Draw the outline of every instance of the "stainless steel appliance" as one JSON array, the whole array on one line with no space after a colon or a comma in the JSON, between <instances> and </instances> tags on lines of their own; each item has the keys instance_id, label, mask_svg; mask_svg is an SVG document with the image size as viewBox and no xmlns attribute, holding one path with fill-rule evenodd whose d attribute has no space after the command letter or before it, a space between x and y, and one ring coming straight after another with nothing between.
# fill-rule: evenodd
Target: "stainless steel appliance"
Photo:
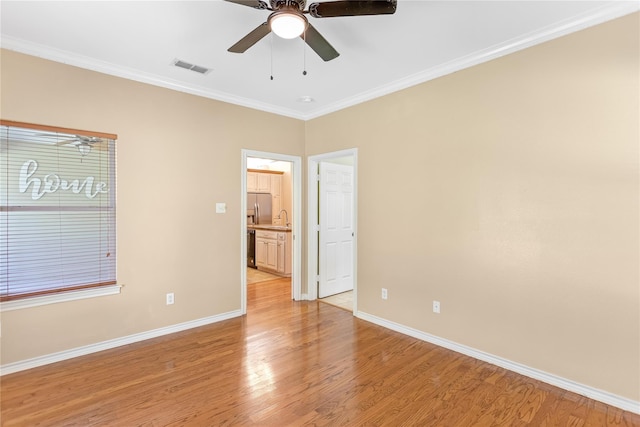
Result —
<instances>
[{"instance_id":1,"label":"stainless steel appliance","mask_svg":"<svg viewBox=\"0 0 640 427\"><path fill-rule=\"evenodd\" d=\"M257 224L264 225L272 224L272 204L271 206L272 197L270 193L247 193L247 225ZM251 229L247 229L247 267L257 268L255 257L255 230Z\"/></svg>"},{"instance_id":2,"label":"stainless steel appliance","mask_svg":"<svg viewBox=\"0 0 640 427\"><path fill-rule=\"evenodd\" d=\"M272 197L270 193L247 193L247 224L272 224L272 213L271 211L272 207L271 203Z\"/></svg>"},{"instance_id":3,"label":"stainless steel appliance","mask_svg":"<svg viewBox=\"0 0 640 427\"><path fill-rule=\"evenodd\" d=\"M249 229L247 232L247 266L253 268L257 268L255 257L255 230Z\"/></svg>"}]
</instances>

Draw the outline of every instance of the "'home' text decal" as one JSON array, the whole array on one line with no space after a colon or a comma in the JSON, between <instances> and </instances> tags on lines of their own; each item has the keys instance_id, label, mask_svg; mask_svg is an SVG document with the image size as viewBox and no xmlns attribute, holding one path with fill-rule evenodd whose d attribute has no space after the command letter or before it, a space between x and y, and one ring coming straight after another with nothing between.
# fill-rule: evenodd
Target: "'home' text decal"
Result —
<instances>
[{"instance_id":1,"label":"'home' text decal","mask_svg":"<svg viewBox=\"0 0 640 427\"><path fill-rule=\"evenodd\" d=\"M84 195L91 200L101 193L108 193L107 183L103 182L98 182L94 184L95 178L91 176L84 179L81 184L79 179L70 181L61 178L59 175L52 173L46 175L41 179L32 176L37 172L38 164L35 160L28 160L21 167L19 178L19 191L24 194L32 184L31 196L32 200L38 200L48 193L53 193L59 190L70 190L77 195L84 190Z\"/></svg>"}]
</instances>

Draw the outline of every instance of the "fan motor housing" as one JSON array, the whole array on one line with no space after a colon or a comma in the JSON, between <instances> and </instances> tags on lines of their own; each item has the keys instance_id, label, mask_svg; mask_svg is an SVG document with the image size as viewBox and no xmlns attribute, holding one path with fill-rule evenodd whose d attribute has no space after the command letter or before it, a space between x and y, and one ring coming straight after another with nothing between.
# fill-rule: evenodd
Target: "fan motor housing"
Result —
<instances>
[{"instance_id":1,"label":"fan motor housing","mask_svg":"<svg viewBox=\"0 0 640 427\"><path fill-rule=\"evenodd\" d=\"M272 10L283 10L292 9L296 10L303 11L306 5L306 0L270 0Z\"/></svg>"},{"instance_id":2,"label":"fan motor housing","mask_svg":"<svg viewBox=\"0 0 640 427\"><path fill-rule=\"evenodd\" d=\"M305 12L306 0L269 0L269 4L266 0L225 0L229 2L262 10L266 9L272 11L267 20L254 29L228 49L229 52L238 53L243 53L272 32L285 39L290 39L302 37L305 43L326 62L336 58L340 55L332 45L310 24L305 16L307 14L314 18L347 17L373 15L390 15L396 12L397 0L345 0L314 2L308 6L309 10Z\"/></svg>"}]
</instances>

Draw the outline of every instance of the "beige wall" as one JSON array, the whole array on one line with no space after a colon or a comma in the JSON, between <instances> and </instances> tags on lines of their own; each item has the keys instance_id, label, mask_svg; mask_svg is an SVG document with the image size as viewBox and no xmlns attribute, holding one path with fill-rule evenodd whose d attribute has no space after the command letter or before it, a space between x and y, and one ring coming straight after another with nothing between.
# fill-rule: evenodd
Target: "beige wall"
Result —
<instances>
[{"instance_id":1,"label":"beige wall","mask_svg":"<svg viewBox=\"0 0 640 427\"><path fill-rule=\"evenodd\" d=\"M297 155L304 154L304 122L101 74L3 50L1 69L1 115L3 119L114 133L118 134L117 158L118 180L118 281L126 286L120 295L82 300L2 313L2 364L9 363L240 309L241 229L241 148ZM215 214L215 202L227 202L227 214ZM165 306L166 292L175 292L175 305Z\"/></svg>"},{"instance_id":2,"label":"beige wall","mask_svg":"<svg viewBox=\"0 0 640 427\"><path fill-rule=\"evenodd\" d=\"M1 117L8 119L118 133L118 276L126 287L121 295L3 313L2 320L2 360L4 364L238 309L240 305L240 148L300 155L312 155L358 146L359 196L359 218L358 308L365 312L597 388L638 401L640 397L639 185L638 18L636 14L305 123L290 119L111 77L6 51L2 52ZM442 315L431 314L430 305L435 298L442 302ZM228 214L214 214L217 201L228 202ZM176 292L176 305L164 306L164 293ZM382 286L389 289L389 300L379 299Z\"/></svg>"},{"instance_id":3,"label":"beige wall","mask_svg":"<svg viewBox=\"0 0 640 427\"><path fill-rule=\"evenodd\" d=\"M306 155L311 155L353 147L358 147L359 213L358 262L358 307L361 311L636 401L640 400L639 183L639 74L638 13L308 122L306 129ZM440 300L442 312L439 316L431 312L431 300ZM388 288L388 301L380 300L381 287Z\"/></svg>"}]
</instances>

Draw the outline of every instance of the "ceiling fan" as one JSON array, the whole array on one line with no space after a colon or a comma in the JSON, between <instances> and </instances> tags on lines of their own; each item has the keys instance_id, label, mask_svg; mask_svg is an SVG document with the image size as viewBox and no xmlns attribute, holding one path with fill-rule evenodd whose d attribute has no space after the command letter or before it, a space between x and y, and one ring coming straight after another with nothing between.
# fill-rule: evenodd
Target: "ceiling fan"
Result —
<instances>
[{"instance_id":1,"label":"ceiling fan","mask_svg":"<svg viewBox=\"0 0 640 427\"><path fill-rule=\"evenodd\" d=\"M301 37L325 62L336 58L340 55L329 43L308 21L304 14L317 18L393 14L396 10L397 0L349 1L331 1L320 3L311 3L305 11L306 0L270 0L268 5L264 0L224 0L229 2L251 7L257 9L272 11L267 20L228 49L228 52L243 53L272 31L280 37L290 39Z\"/></svg>"},{"instance_id":2,"label":"ceiling fan","mask_svg":"<svg viewBox=\"0 0 640 427\"><path fill-rule=\"evenodd\" d=\"M60 141L55 144L59 146L70 145L76 146L82 157L83 157L89 154L94 146L95 145L98 150L105 150L106 148L100 143L104 141L100 138L94 136L74 135L71 139Z\"/></svg>"}]
</instances>

